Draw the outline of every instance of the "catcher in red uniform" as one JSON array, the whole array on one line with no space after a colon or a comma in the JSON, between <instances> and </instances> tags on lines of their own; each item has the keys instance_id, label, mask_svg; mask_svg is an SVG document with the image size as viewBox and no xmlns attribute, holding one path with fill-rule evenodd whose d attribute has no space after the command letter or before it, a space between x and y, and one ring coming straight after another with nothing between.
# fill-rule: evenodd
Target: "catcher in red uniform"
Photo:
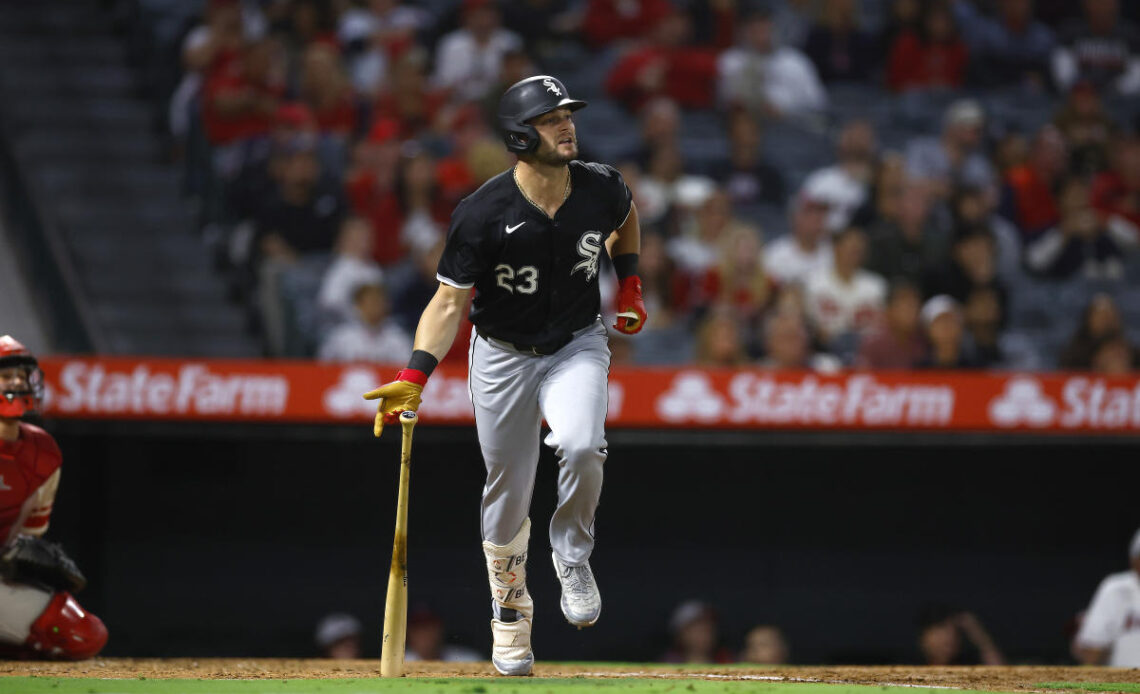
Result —
<instances>
[{"instance_id":1,"label":"catcher in red uniform","mask_svg":"<svg viewBox=\"0 0 1140 694\"><path fill-rule=\"evenodd\" d=\"M87 583L73 562L58 545L44 541L60 476L61 453L54 439L43 429L22 421L21 417L38 409L42 394L42 374L36 360L22 344L7 335L0 337L0 657L64 659L75 660L94 657L106 643L108 633L101 619L82 608L72 595Z\"/></svg>"}]
</instances>

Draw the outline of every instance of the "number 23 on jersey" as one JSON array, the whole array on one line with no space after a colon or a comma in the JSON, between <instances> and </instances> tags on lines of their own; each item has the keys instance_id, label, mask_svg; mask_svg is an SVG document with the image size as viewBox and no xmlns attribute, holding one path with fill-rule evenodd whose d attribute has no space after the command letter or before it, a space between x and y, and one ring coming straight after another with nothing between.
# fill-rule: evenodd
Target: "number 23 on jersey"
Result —
<instances>
[{"instance_id":1,"label":"number 23 on jersey","mask_svg":"<svg viewBox=\"0 0 1140 694\"><path fill-rule=\"evenodd\" d=\"M523 266L516 270L507 264L500 264L495 267L496 284L511 293L528 294L534 294L538 287L538 270L533 266Z\"/></svg>"}]
</instances>

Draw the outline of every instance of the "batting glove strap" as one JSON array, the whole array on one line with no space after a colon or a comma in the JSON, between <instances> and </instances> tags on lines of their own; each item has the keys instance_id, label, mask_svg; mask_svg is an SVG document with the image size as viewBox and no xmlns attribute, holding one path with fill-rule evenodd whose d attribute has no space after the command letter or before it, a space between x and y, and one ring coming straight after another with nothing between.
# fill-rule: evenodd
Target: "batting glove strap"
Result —
<instances>
[{"instance_id":1,"label":"batting glove strap","mask_svg":"<svg viewBox=\"0 0 1140 694\"><path fill-rule=\"evenodd\" d=\"M396 374L395 380L410 382L422 386L426 385L428 378L428 374L420 370L412 368L405 368Z\"/></svg>"}]
</instances>

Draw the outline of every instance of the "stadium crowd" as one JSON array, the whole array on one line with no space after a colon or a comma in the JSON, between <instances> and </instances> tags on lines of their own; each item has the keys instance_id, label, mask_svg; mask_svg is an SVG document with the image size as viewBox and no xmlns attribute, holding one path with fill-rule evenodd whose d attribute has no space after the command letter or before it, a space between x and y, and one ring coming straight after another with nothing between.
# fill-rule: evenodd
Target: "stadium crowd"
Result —
<instances>
[{"instance_id":1,"label":"stadium crowd","mask_svg":"<svg viewBox=\"0 0 1140 694\"><path fill-rule=\"evenodd\" d=\"M578 115L581 156L617 165L633 190L643 228L641 267L650 322L637 340L612 335L614 362L781 368L966 368L1135 370L1140 309L1136 248L1140 243L1140 28L1140 4L1106 0L454 0L210 0L203 4L140 0L134 38L186 175L186 194L200 202L202 235L271 355L405 362L419 314L435 290L435 268L454 204L513 162L494 129L494 106L505 87L529 74L554 73L591 106ZM604 272L603 308L612 304L612 272ZM463 335L449 357L464 358Z\"/></svg>"}]
</instances>

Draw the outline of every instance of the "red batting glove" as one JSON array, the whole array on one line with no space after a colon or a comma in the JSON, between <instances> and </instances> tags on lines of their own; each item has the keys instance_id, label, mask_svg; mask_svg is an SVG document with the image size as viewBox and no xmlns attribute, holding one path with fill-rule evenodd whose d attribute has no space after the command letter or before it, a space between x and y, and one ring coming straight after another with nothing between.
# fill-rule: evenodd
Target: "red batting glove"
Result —
<instances>
[{"instance_id":1,"label":"red batting glove","mask_svg":"<svg viewBox=\"0 0 1140 694\"><path fill-rule=\"evenodd\" d=\"M647 318L647 315L642 295L641 279L635 275L631 275L620 282L617 300L617 319L614 328L620 332L627 334L636 334L641 330Z\"/></svg>"}]
</instances>

